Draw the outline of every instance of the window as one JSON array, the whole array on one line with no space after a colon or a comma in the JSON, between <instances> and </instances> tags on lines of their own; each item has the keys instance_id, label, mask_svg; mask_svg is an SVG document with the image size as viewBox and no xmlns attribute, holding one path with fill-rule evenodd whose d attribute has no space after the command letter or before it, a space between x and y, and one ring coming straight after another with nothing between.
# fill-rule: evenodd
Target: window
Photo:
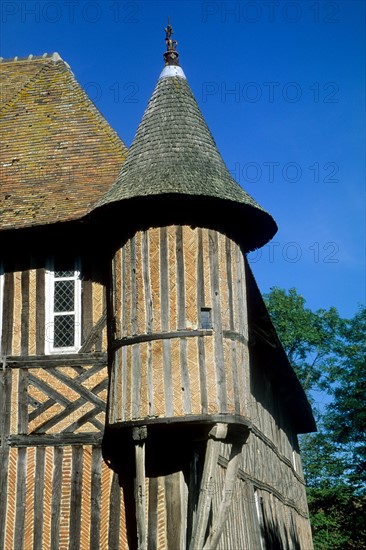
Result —
<instances>
[{"instance_id":1,"label":"window","mask_svg":"<svg viewBox=\"0 0 366 550\"><path fill-rule=\"evenodd\" d=\"M45 353L70 353L78 351L80 347L81 333L81 290L80 269L76 262L72 269L55 269L54 263L50 262L46 274L46 312Z\"/></svg>"},{"instance_id":2,"label":"window","mask_svg":"<svg viewBox=\"0 0 366 550\"><path fill-rule=\"evenodd\" d=\"M212 329L212 327L211 308L203 307L201 309L201 328L204 329Z\"/></svg>"},{"instance_id":3,"label":"window","mask_svg":"<svg viewBox=\"0 0 366 550\"><path fill-rule=\"evenodd\" d=\"M2 264L0 264L0 355L1 353L1 349L2 329L3 307L3 300L4 276L4 272Z\"/></svg>"}]
</instances>

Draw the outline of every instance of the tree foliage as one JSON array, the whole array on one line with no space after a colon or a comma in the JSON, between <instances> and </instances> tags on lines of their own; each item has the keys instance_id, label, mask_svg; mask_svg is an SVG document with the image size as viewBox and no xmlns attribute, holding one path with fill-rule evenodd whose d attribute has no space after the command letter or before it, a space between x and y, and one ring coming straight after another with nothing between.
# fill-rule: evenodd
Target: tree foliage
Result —
<instances>
[{"instance_id":1,"label":"tree foliage","mask_svg":"<svg viewBox=\"0 0 366 550\"><path fill-rule=\"evenodd\" d=\"M324 419L325 428L331 433L333 442L337 445L338 453L344 456L347 460L347 473L350 481L354 486L366 488L366 367L365 358L366 318L366 308L360 308L357 314L351 319L345 322L342 327L340 341L336 351L338 360L329 370L330 392L333 398L327 409L327 413Z\"/></svg>"},{"instance_id":2,"label":"tree foliage","mask_svg":"<svg viewBox=\"0 0 366 550\"><path fill-rule=\"evenodd\" d=\"M332 362L332 354L338 334L342 322L335 307L328 310L320 309L316 313L305 307L305 299L293 288L288 291L275 287L264 298L276 330L290 362L297 374L304 388L308 392L320 384L327 365Z\"/></svg>"},{"instance_id":3,"label":"tree foliage","mask_svg":"<svg viewBox=\"0 0 366 550\"><path fill-rule=\"evenodd\" d=\"M366 529L365 525L366 509L366 502L365 497L355 495L351 487L339 484L328 488L316 488L308 489L308 499L313 535L314 546L316 550L361 550L366 548Z\"/></svg>"},{"instance_id":4,"label":"tree foliage","mask_svg":"<svg viewBox=\"0 0 366 550\"><path fill-rule=\"evenodd\" d=\"M302 435L300 442L305 476L308 488L308 498L314 544L316 550L366 549L366 531L364 526L366 514L366 373L365 356L366 308L362 306L352 319L342 319L335 308L313 311L305 306L306 301L295 289L285 290L275 287L264 298L273 322L288 357L312 403L318 426L318 433ZM316 408L316 400L323 395L323 405Z\"/></svg>"}]
</instances>

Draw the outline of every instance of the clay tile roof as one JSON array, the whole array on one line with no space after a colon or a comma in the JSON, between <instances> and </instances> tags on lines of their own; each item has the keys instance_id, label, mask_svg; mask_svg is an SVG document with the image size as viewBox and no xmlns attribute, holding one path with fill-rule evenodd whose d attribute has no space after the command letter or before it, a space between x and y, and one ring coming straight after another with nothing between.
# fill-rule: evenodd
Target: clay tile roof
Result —
<instances>
[{"instance_id":1,"label":"clay tile roof","mask_svg":"<svg viewBox=\"0 0 366 550\"><path fill-rule=\"evenodd\" d=\"M221 200L219 208L223 207L223 201L243 206L240 216L253 218L253 223L256 227L256 235L252 240L251 247L261 246L273 236L277 229L275 222L231 176L222 158L184 75L183 71L179 69L165 69L157 84L116 182L99 202L96 207L134 198L161 195L175 195L214 198Z\"/></svg>"},{"instance_id":2,"label":"clay tile roof","mask_svg":"<svg viewBox=\"0 0 366 550\"><path fill-rule=\"evenodd\" d=\"M88 97L76 80L68 65L56 53L39 57L17 58L5 60L0 58L1 97L0 112L0 229L4 230L74 220L86 214L91 207L111 186L126 156L127 148Z\"/></svg>"}]
</instances>

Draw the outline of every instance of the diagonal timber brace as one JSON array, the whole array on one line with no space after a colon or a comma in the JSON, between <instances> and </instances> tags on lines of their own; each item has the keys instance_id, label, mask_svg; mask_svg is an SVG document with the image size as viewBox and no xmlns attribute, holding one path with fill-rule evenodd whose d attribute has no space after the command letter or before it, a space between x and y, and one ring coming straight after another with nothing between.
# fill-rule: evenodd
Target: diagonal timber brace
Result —
<instances>
[{"instance_id":1,"label":"diagonal timber brace","mask_svg":"<svg viewBox=\"0 0 366 550\"><path fill-rule=\"evenodd\" d=\"M240 462L241 451L246 438L233 442L225 478L222 497L219 509L216 517L206 539L207 532L209 527L209 521L212 504L212 490L213 486L216 481L216 472L220 448L221 443L227 439L228 429L228 425L223 423L217 423L212 429L209 434L207 443L205 459L197 510L190 543L189 550L215 550L221 536L229 511L232 500Z\"/></svg>"}]
</instances>

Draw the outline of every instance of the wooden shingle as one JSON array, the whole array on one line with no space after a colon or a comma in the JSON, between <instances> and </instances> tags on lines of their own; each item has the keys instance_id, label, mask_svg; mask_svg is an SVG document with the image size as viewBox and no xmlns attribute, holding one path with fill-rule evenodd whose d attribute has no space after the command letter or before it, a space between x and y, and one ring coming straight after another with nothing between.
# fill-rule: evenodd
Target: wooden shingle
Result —
<instances>
[{"instance_id":1,"label":"wooden shingle","mask_svg":"<svg viewBox=\"0 0 366 550\"><path fill-rule=\"evenodd\" d=\"M249 250L261 246L273 237L277 230L277 225L271 216L233 179L218 150L215 142L183 73L177 76L160 77L143 117L116 182L99 202L97 207L119 202L128 208L126 201L135 200L172 197L178 200L182 208L184 199L190 209L199 201L209 201L206 207L215 209L215 217L228 227L232 227L235 223L242 227L242 232L246 237Z\"/></svg>"}]
</instances>

